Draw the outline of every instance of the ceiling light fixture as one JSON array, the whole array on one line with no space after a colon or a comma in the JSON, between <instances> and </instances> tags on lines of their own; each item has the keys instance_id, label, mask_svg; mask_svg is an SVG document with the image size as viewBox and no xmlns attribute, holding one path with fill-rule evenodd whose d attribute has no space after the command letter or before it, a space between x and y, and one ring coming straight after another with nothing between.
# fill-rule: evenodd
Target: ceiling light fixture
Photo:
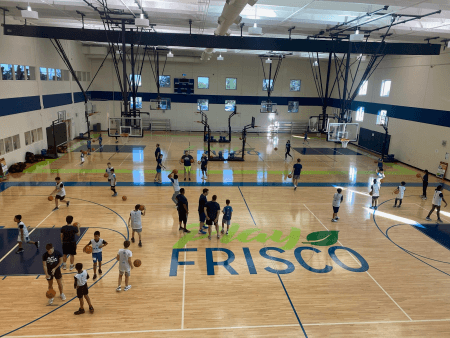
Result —
<instances>
[{"instance_id":1,"label":"ceiling light fixture","mask_svg":"<svg viewBox=\"0 0 450 338\"><path fill-rule=\"evenodd\" d=\"M223 61L224 59L221 54L217 57L218 62L219 61Z\"/></svg>"},{"instance_id":2,"label":"ceiling light fixture","mask_svg":"<svg viewBox=\"0 0 450 338\"><path fill-rule=\"evenodd\" d=\"M364 34L360 34L360 32L358 28L357 28L355 32L355 34L351 34L350 37L350 41L355 42L362 42L364 38Z\"/></svg>"},{"instance_id":3,"label":"ceiling light fixture","mask_svg":"<svg viewBox=\"0 0 450 338\"><path fill-rule=\"evenodd\" d=\"M144 14L142 12L140 15L140 18L135 18L135 26L137 27L144 28L148 28L149 26L149 20L145 18Z\"/></svg>"},{"instance_id":4,"label":"ceiling light fixture","mask_svg":"<svg viewBox=\"0 0 450 338\"><path fill-rule=\"evenodd\" d=\"M170 49L169 52L167 55L168 58L173 58L174 56L174 55Z\"/></svg>"},{"instance_id":5,"label":"ceiling light fixture","mask_svg":"<svg viewBox=\"0 0 450 338\"><path fill-rule=\"evenodd\" d=\"M38 18L38 12L32 10L28 2L27 10L21 10L21 14L24 19L31 20L37 20Z\"/></svg>"},{"instance_id":6,"label":"ceiling light fixture","mask_svg":"<svg viewBox=\"0 0 450 338\"><path fill-rule=\"evenodd\" d=\"M251 35L262 35L262 28L257 26L257 25L256 21L253 26L248 28L248 34ZM257 6L255 6L255 21L257 17Z\"/></svg>"},{"instance_id":7,"label":"ceiling light fixture","mask_svg":"<svg viewBox=\"0 0 450 338\"><path fill-rule=\"evenodd\" d=\"M267 64L271 64L272 62L272 61L269 56L268 59L264 62Z\"/></svg>"}]
</instances>

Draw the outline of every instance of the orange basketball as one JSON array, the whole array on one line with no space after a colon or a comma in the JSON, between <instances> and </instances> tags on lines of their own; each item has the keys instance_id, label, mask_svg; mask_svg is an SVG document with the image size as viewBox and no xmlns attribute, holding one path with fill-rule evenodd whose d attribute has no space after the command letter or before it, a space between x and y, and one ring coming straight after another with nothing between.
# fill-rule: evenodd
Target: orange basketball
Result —
<instances>
[{"instance_id":1,"label":"orange basketball","mask_svg":"<svg viewBox=\"0 0 450 338\"><path fill-rule=\"evenodd\" d=\"M87 151L82 151L82 152L85 156L87 153Z\"/></svg>"},{"instance_id":2,"label":"orange basketball","mask_svg":"<svg viewBox=\"0 0 450 338\"><path fill-rule=\"evenodd\" d=\"M419 173L417 173L416 176L417 178L421 178L421 174Z\"/></svg>"},{"instance_id":3,"label":"orange basketball","mask_svg":"<svg viewBox=\"0 0 450 338\"><path fill-rule=\"evenodd\" d=\"M279 149L276 147L273 149L276 151Z\"/></svg>"},{"instance_id":4,"label":"orange basketball","mask_svg":"<svg viewBox=\"0 0 450 338\"><path fill-rule=\"evenodd\" d=\"M292 178L292 174L290 174L289 173L288 178Z\"/></svg>"},{"instance_id":5,"label":"orange basketball","mask_svg":"<svg viewBox=\"0 0 450 338\"><path fill-rule=\"evenodd\" d=\"M48 196L48 200L51 201L53 201L54 197L53 199L53 196Z\"/></svg>"},{"instance_id":6,"label":"orange basketball","mask_svg":"<svg viewBox=\"0 0 450 338\"><path fill-rule=\"evenodd\" d=\"M76 221L73 225L77 227L81 226L79 225L81 224L77 222Z\"/></svg>"},{"instance_id":7,"label":"orange basketball","mask_svg":"<svg viewBox=\"0 0 450 338\"><path fill-rule=\"evenodd\" d=\"M133 261L133 263L135 267L139 267L141 264L141 260L137 259Z\"/></svg>"},{"instance_id":8,"label":"orange basketball","mask_svg":"<svg viewBox=\"0 0 450 338\"><path fill-rule=\"evenodd\" d=\"M125 197L124 195L122 198L123 201L126 201L127 199L126 195Z\"/></svg>"},{"instance_id":9,"label":"orange basketball","mask_svg":"<svg viewBox=\"0 0 450 338\"><path fill-rule=\"evenodd\" d=\"M146 208L145 207L144 205L140 205L139 210L142 211Z\"/></svg>"},{"instance_id":10,"label":"orange basketball","mask_svg":"<svg viewBox=\"0 0 450 338\"><path fill-rule=\"evenodd\" d=\"M194 163L194 159L191 159L190 162L193 163Z\"/></svg>"},{"instance_id":11,"label":"orange basketball","mask_svg":"<svg viewBox=\"0 0 450 338\"><path fill-rule=\"evenodd\" d=\"M97 141L95 139L91 141L94 143Z\"/></svg>"},{"instance_id":12,"label":"orange basketball","mask_svg":"<svg viewBox=\"0 0 450 338\"><path fill-rule=\"evenodd\" d=\"M178 170L176 169L174 169L173 172L174 174L178 174Z\"/></svg>"},{"instance_id":13,"label":"orange basketball","mask_svg":"<svg viewBox=\"0 0 450 338\"><path fill-rule=\"evenodd\" d=\"M380 183L384 183L384 179L382 179L381 178Z\"/></svg>"},{"instance_id":14,"label":"orange basketball","mask_svg":"<svg viewBox=\"0 0 450 338\"><path fill-rule=\"evenodd\" d=\"M91 254L93 250L94 249L90 246L88 246L85 248L85 252L88 254Z\"/></svg>"},{"instance_id":15,"label":"orange basketball","mask_svg":"<svg viewBox=\"0 0 450 338\"><path fill-rule=\"evenodd\" d=\"M378 163L378 161L376 160L374 160L374 163Z\"/></svg>"},{"instance_id":16,"label":"orange basketball","mask_svg":"<svg viewBox=\"0 0 450 338\"><path fill-rule=\"evenodd\" d=\"M106 178L109 176L106 172L104 175L105 179Z\"/></svg>"},{"instance_id":17,"label":"orange basketball","mask_svg":"<svg viewBox=\"0 0 450 338\"><path fill-rule=\"evenodd\" d=\"M92 148L92 151L95 151L95 148Z\"/></svg>"},{"instance_id":18,"label":"orange basketball","mask_svg":"<svg viewBox=\"0 0 450 338\"><path fill-rule=\"evenodd\" d=\"M201 163L201 161L198 161L199 166Z\"/></svg>"},{"instance_id":19,"label":"orange basketball","mask_svg":"<svg viewBox=\"0 0 450 338\"><path fill-rule=\"evenodd\" d=\"M239 139L240 140L242 140L241 136Z\"/></svg>"},{"instance_id":20,"label":"orange basketball","mask_svg":"<svg viewBox=\"0 0 450 338\"><path fill-rule=\"evenodd\" d=\"M46 292L46 297L50 299L55 297L56 295L56 291L53 289L51 289Z\"/></svg>"}]
</instances>

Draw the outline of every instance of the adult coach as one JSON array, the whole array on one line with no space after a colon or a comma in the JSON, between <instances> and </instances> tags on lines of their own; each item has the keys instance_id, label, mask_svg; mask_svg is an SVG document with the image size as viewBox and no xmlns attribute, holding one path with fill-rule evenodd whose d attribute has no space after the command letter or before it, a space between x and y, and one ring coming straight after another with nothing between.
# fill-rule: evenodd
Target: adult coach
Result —
<instances>
[{"instance_id":1,"label":"adult coach","mask_svg":"<svg viewBox=\"0 0 450 338\"><path fill-rule=\"evenodd\" d=\"M67 216L66 219L67 224L61 228L61 233L60 235L62 244L63 254L63 262L62 266L65 271L66 268L67 256L70 255L70 270L74 269L74 257L77 253L76 254L77 245L76 241L75 236L80 236L80 227L72 225L73 220L73 216Z\"/></svg>"},{"instance_id":2,"label":"adult coach","mask_svg":"<svg viewBox=\"0 0 450 338\"><path fill-rule=\"evenodd\" d=\"M302 165L300 164L301 160L299 157L296 164L294 164L293 169L293 177L294 191L297 189L298 181L299 180L302 168Z\"/></svg>"},{"instance_id":3,"label":"adult coach","mask_svg":"<svg viewBox=\"0 0 450 338\"><path fill-rule=\"evenodd\" d=\"M199 219L200 225L198 234L206 234L206 232L202 230L205 229L209 228L203 224L205 224L206 217L205 208L205 207L208 201L207 200L207 196L209 192L209 189L205 188L204 188L202 193L199 198L199 204L198 209Z\"/></svg>"},{"instance_id":4,"label":"adult coach","mask_svg":"<svg viewBox=\"0 0 450 338\"><path fill-rule=\"evenodd\" d=\"M188 233L192 232L186 228L187 221L187 217L189 213L188 205L188 201L186 197L185 196L185 190L186 189L182 188L180 190L180 194L176 197L178 202L178 206L179 224L179 230L182 230L187 233ZM184 223L184 228L182 227L182 223Z\"/></svg>"},{"instance_id":5,"label":"adult coach","mask_svg":"<svg viewBox=\"0 0 450 338\"><path fill-rule=\"evenodd\" d=\"M132 231L131 243L135 243L134 232L138 233L139 241L138 247L142 247L141 239L142 227L142 220L141 216L145 216L145 207L143 211L140 210L140 206L138 203L135 207L135 210L130 211L130 216L128 222L128 227L131 227Z\"/></svg>"},{"instance_id":6,"label":"adult coach","mask_svg":"<svg viewBox=\"0 0 450 338\"><path fill-rule=\"evenodd\" d=\"M211 232L212 226L214 223L216 230L218 239L220 238L218 224L218 220L220 212L220 206L216 201L218 196L214 195L212 197L212 201L206 203L206 205L204 209L205 210L206 218L206 223L209 227L208 228L208 232L209 234L208 239L211 239Z\"/></svg>"},{"instance_id":7,"label":"adult coach","mask_svg":"<svg viewBox=\"0 0 450 338\"><path fill-rule=\"evenodd\" d=\"M161 154L160 144L156 144L155 157L156 161L157 160L159 159L159 155Z\"/></svg>"},{"instance_id":8,"label":"adult coach","mask_svg":"<svg viewBox=\"0 0 450 338\"><path fill-rule=\"evenodd\" d=\"M426 220L431 221L431 220L430 216L436 208L437 212L437 221L441 223L443 222L440 217L440 211L442 200L445 204L445 208L448 205L444 198L442 191L444 186L440 185L436 188L433 198L432 204L432 208L426 218Z\"/></svg>"},{"instance_id":9,"label":"adult coach","mask_svg":"<svg viewBox=\"0 0 450 338\"><path fill-rule=\"evenodd\" d=\"M425 173L422 178L423 184L423 193L420 197L425 200L427 200L427 196L428 178L428 170L425 170Z\"/></svg>"},{"instance_id":10,"label":"adult coach","mask_svg":"<svg viewBox=\"0 0 450 338\"><path fill-rule=\"evenodd\" d=\"M43 265L43 269L46 276L48 283L48 290L53 289L53 278L55 278L57 282L60 293L60 296L63 301L67 299L66 298L63 292L62 275L60 267L63 263L63 261L61 253L53 249L53 245L50 243L46 245L46 252L42 257ZM49 305L53 304L54 298L50 298L48 302Z\"/></svg>"},{"instance_id":11,"label":"adult coach","mask_svg":"<svg viewBox=\"0 0 450 338\"><path fill-rule=\"evenodd\" d=\"M193 157L189 154L187 150L186 150L184 154L181 158L180 163L184 163L184 181L186 181L186 173L188 173L189 181L191 181L190 174L191 170L191 166L194 161Z\"/></svg>"},{"instance_id":12,"label":"adult coach","mask_svg":"<svg viewBox=\"0 0 450 338\"><path fill-rule=\"evenodd\" d=\"M55 202L55 208L52 210L55 211L59 209L59 201L63 201L65 198L66 194L64 184L59 176L55 178L56 184L55 190L49 195L53 195L56 191ZM67 201L66 203L67 207L69 207L70 201Z\"/></svg>"}]
</instances>

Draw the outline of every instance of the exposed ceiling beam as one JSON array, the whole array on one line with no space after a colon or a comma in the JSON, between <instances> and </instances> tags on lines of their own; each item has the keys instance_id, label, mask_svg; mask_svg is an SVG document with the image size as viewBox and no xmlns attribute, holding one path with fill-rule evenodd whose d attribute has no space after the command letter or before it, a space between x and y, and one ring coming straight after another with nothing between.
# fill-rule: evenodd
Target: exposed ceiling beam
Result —
<instances>
[{"instance_id":1,"label":"exposed ceiling beam","mask_svg":"<svg viewBox=\"0 0 450 338\"><path fill-rule=\"evenodd\" d=\"M141 32L140 37L141 44L151 46L177 46L203 48L211 48L270 51L300 52L347 53L349 49L349 41L314 40L302 39L291 39L227 36L199 35ZM72 40L91 42L121 41L121 31L110 31L98 30L42 26L4 25L4 35ZM389 55L440 55L441 44L384 43L383 47L379 50L380 42L363 42L361 43L352 43L351 53L357 53L372 54L382 50L382 54ZM125 32L125 42L129 44L136 39L129 30Z\"/></svg>"}]
</instances>

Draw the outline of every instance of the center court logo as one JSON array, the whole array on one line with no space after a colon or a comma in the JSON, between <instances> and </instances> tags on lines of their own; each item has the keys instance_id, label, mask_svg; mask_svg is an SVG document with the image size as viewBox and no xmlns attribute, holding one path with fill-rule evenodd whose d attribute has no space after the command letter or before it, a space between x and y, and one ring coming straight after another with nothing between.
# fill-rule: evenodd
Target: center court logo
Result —
<instances>
[{"instance_id":1,"label":"center court logo","mask_svg":"<svg viewBox=\"0 0 450 338\"><path fill-rule=\"evenodd\" d=\"M346 270L353 272L364 272L368 270L369 266L365 259L358 253L352 249L341 246L330 247L338 242L338 231L321 231L308 234L306 238L308 242L300 242L311 246L302 246L295 248L299 242L301 231L299 228L292 227L289 234L285 236L281 230L275 230L270 234L263 233L260 229L254 228L246 229L238 233L240 226L234 223L230 228L228 236L224 236L219 240L223 244L227 244L235 241L243 243L248 243L254 241L264 244L267 243L277 246L266 247L259 250L259 253L263 258L285 264L288 268L279 270L268 267L263 269L269 272L276 274L287 274L293 272L295 268L294 264L286 259L271 256L266 252L273 251L283 253L287 250L295 249L294 254L295 258L300 265L307 270L316 273L329 273L334 267L327 265L321 269L314 268L307 264L302 257L302 251L312 251L316 253L322 252L314 246L324 247L329 246L328 250L328 254L335 263ZM222 266L232 275L238 275L238 272L230 265L235 259L234 251L224 248L206 248L206 262L208 275L214 275L214 266ZM194 231L187 234L177 241L173 247L170 270L170 276L177 276L178 265L195 265L195 261L179 261L179 253L184 252L197 251L197 248L184 248L187 243L199 240L206 239L208 235L197 236ZM352 268L343 263L336 255L336 250L344 250L351 254L362 265L358 268ZM249 247L243 247L243 253L247 263L250 274L258 274ZM214 250L226 253L229 257L224 261L214 261L213 254ZM199 224L189 224L188 228L198 228Z\"/></svg>"}]
</instances>

